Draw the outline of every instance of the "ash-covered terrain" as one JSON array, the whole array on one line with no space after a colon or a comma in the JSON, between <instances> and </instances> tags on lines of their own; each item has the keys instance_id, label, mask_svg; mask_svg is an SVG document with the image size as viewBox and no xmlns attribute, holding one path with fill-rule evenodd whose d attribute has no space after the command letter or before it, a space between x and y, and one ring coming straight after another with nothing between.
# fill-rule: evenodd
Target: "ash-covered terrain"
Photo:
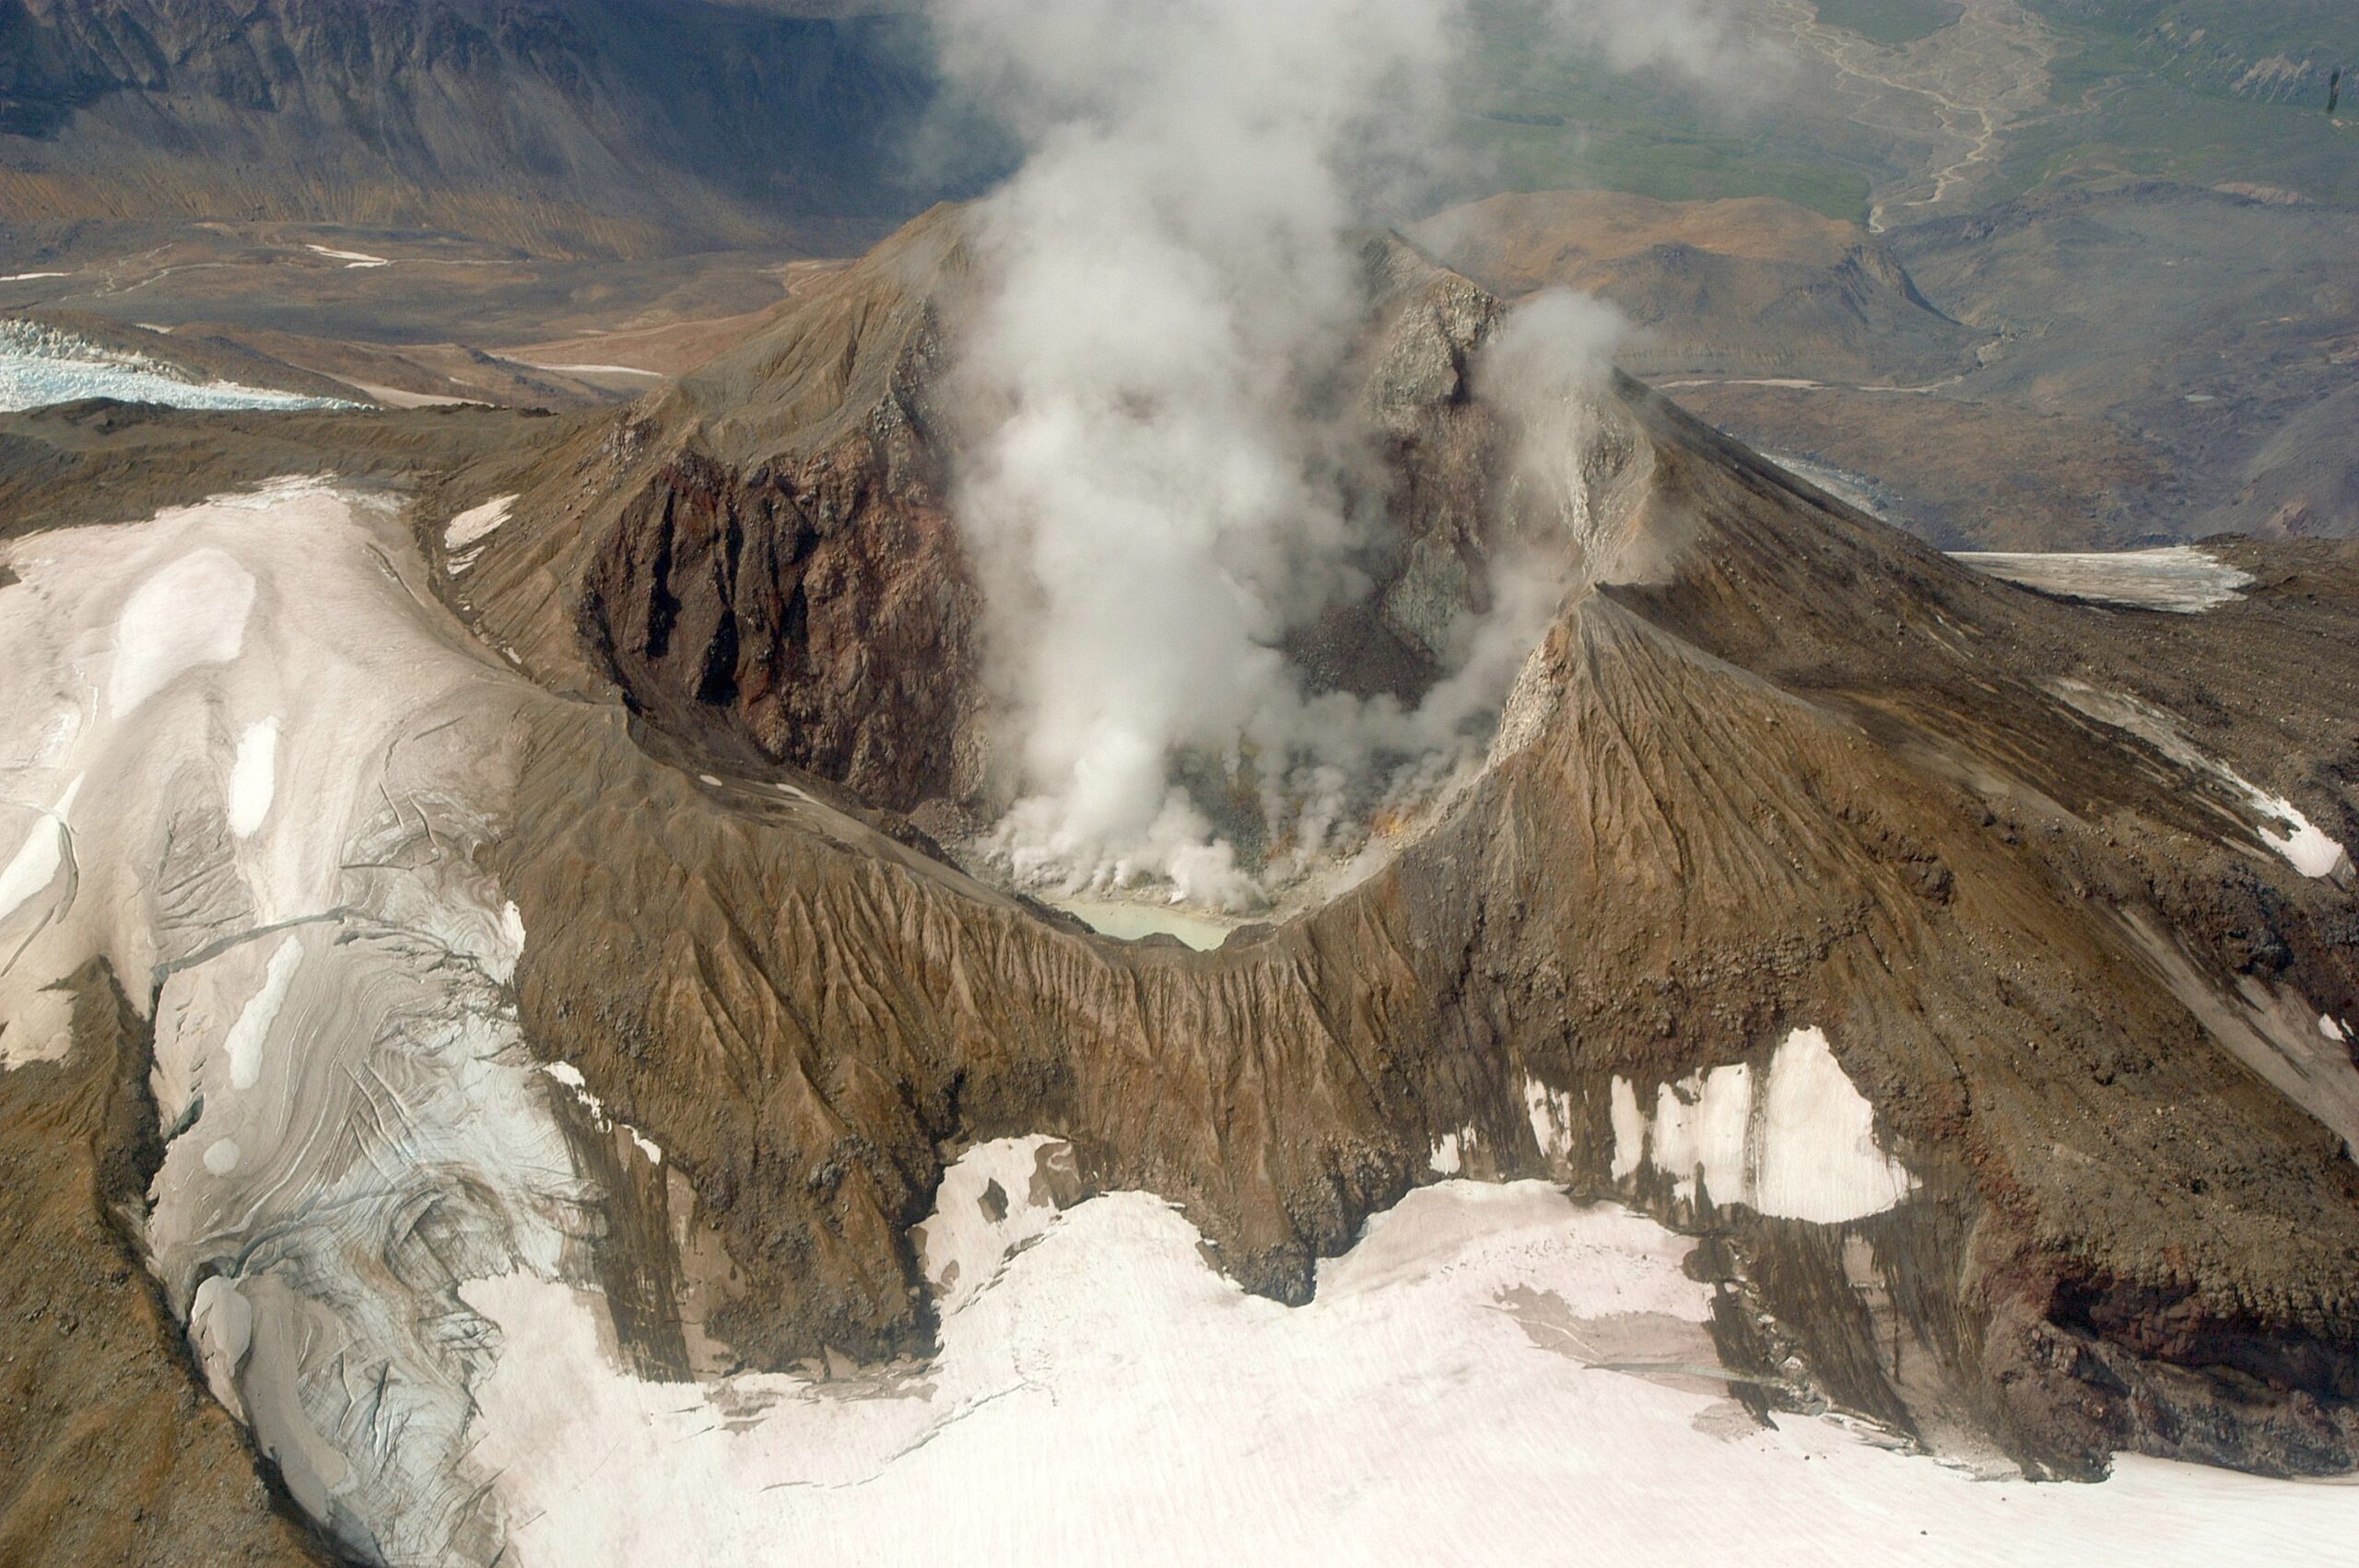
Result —
<instances>
[{"instance_id":1,"label":"ash-covered terrain","mask_svg":"<svg viewBox=\"0 0 2359 1568\"><path fill-rule=\"evenodd\" d=\"M1886 519L1892 477L1743 444L1684 407L1691 381L1794 380L1823 352L1858 379L1990 373L1984 327L1928 292L1909 238L1746 195L1694 207L1629 193L1437 197L1470 46L1443 3L1058 7L961 0L936 8L927 60L1011 171L973 201L930 206L860 255L774 278L775 303L614 329L674 358L640 386L554 333L579 398L393 399L309 364L329 337L160 330L52 310L7 330L31 391L0 433L0 1562L467 1564L1491 1560L2042 1562L2062 1553L2331 1562L2359 1513L2359 546L2341 538L2219 536L2132 551L1941 550ZM1637 93L1701 77L1739 29L1713 7L1583 4L1543 20ZM405 255L331 243L334 263L357 310ZM1916 38L2021 39L1971 0ZM1851 6L1847 69L1902 21Z\"/></svg>"}]
</instances>

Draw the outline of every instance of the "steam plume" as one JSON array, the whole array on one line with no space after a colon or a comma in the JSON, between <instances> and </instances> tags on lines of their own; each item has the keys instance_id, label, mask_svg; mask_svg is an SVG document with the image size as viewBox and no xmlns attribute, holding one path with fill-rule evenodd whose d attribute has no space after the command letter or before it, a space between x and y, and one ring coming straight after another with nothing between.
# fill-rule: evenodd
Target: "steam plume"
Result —
<instances>
[{"instance_id":1,"label":"steam plume","mask_svg":"<svg viewBox=\"0 0 2359 1568\"><path fill-rule=\"evenodd\" d=\"M1332 693L1309 696L1278 648L1285 634L1349 586L1356 522L1342 500L1365 445L1308 396L1338 370L1363 306L1347 231L1366 219L1371 201L1436 146L1460 0L944 0L937 16L946 75L999 113L1027 151L1020 171L980 206L978 243L988 285L961 334L959 511L989 606L988 642L1019 782L992 845L1020 880L1070 886L1168 878L1177 897L1233 907L1256 901L1262 885L1173 777L1180 755L1225 759L1233 787L1258 789L1271 832L1300 859L1348 847L1347 798L1380 768L1397 788L1430 781L1464 750L1467 720L1493 712L1563 590L1555 574L1501 570L1490 617L1463 638L1459 665L1414 711ZM1543 444L1581 440L1572 394L1605 363L1602 308L1559 300L1503 340L1493 395L1534 402L1525 431ZM1554 0L1617 62L1656 58L1688 37L1657 23L1691 6ZM1579 488L1578 451L1528 461L1520 487L1562 502Z\"/></svg>"}]
</instances>

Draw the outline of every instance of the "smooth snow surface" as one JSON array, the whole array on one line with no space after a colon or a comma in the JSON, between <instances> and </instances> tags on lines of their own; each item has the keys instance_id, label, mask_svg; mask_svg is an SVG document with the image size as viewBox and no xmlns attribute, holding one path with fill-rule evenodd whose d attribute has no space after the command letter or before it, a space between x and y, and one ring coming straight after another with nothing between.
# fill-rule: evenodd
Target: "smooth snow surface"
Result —
<instances>
[{"instance_id":1,"label":"smooth snow surface","mask_svg":"<svg viewBox=\"0 0 2359 1568\"><path fill-rule=\"evenodd\" d=\"M1875 1141L1872 1108L1844 1073L1823 1030L1801 1027L1781 1043L1758 1087L1751 1067L1739 1063L1659 1087L1650 1121L1643 1116L1632 1085L1618 1077L1612 1086L1616 1180L1635 1172L1641 1159L1674 1179L1674 1193L1683 1199L1746 1205L1765 1215L1833 1224L1888 1211L1914 1190L1913 1177Z\"/></svg>"},{"instance_id":2,"label":"smooth snow surface","mask_svg":"<svg viewBox=\"0 0 2359 1568\"><path fill-rule=\"evenodd\" d=\"M274 797L279 724L274 717L254 721L241 736L230 775L228 823L232 833L240 838L251 837L265 821Z\"/></svg>"},{"instance_id":3,"label":"smooth snow surface","mask_svg":"<svg viewBox=\"0 0 2359 1568\"><path fill-rule=\"evenodd\" d=\"M1413 1193L1320 1271L1315 1299L1298 1309L1248 1295L1207 1267L1195 1232L1174 1208L1135 1192L1094 1198L1055 1218L981 1290L945 1311L934 1363L831 1379L745 1375L702 1387L639 1382L614 1365L594 1301L525 1274L462 1287L466 1303L498 1322L502 1348L470 1431L512 1517L507 1563L573 1568L954 1562L1172 1565L1696 1564L2036 1565L2134 1561L2143 1568L2336 1560L2359 1528L2359 1487L2295 1484L2131 1458L2094 1487L1983 1480L1869 1441L1840 1420L1781 1416L1775 1430L1751 1424L1711 1371L1710 1290L1681 1270L1690 1243L1616 1206L1579 1207L1548 1185L1449 1183Z\"/></svg>"},{"instance_id":4,"label":"smooth snow surface","mask_svg":"<svg viewBox=\"0 0 2359 1568\"><path fill-rule=\"evenodd\" d=\"M1523 1089L1527 1115L1536 1146L1554 1170L1569 1161L1577 1116L1575 1097L1568 1092L1554 1092L1536 1080L1525 1079Z\"/></svg>"},{"instance_id":5,"label":"smooth snow surface","mask_svg":"<svg viewBox=\"0 0 2359 1568\"><path fill-rule=\"evenodd\" d=\"M2257 826L2258 835L2306 878L2330 877L2344 859L2344 847L2310 823L2289 801L2255 790L2256 804L2287 828L2282 835L2266 825Z\"/></svg>"},{"instance_id":6,"label":"smooth snow surface","mask_svg":"<svg viewBox=\"0 0 2359 1568\"><path fill-rule=\"evenodd\" d=\"M1060 1211L1055 1193L1060 1174L1078 1182L1074 1151L1061 1141L1034 1136L991 1141L972 1149L948 1167L937 1190L934 1211L911 1233L923 1275L943 1312L956 1311L991 1285L1003 1261L1046 1232Z\"/></svg>"},{"instance_id":7,"label":"smooth snow surface","mask_svg":"<svg viewBox=\"0 0 2359 1568\"><path fill-rule=\"evenodd\" d=\"M634 367L608 364L552 363L526 362L532 368L561 372L585 374L622 375L663 380L664 373Z\"/></svg>"},{"instance_id":8,"label":"smooth snow surface","mask_svg":"<svg viewBox=\"0 0 2359 1568\"><path fill-rule=\"evenodd\" d=\"M1955 552L1951 557L1989 576L2051 595L2173 613L2200 614L2238 600L2256 579L2195 545L2114 553L2060 553Z\"/></svg>"},{"instance_id":9,"label":"smooth snow surface","mask_svg":"<svg viewBox=\"0 0 2359 1568\"><path fill-rule=\"evenodd\" d=\"M223 1048L228 1063L230 1088L242 1091L253 1088L261 1080L262 1054L269 1035L286 1001L288 992L303 959L303 943L299 935L283 937L272 954L259 989L243 1006L224 1039Z\"/></svg>"},{"instance_id":10,"label":"smooth snow surface","mask_svg":"<svg viewBox=\"0 0 2359 1568\"><path fill-rule=\"evenodd\" d=\"M1750 1201L1760 1213L1831 1224L1884 1211L1901 1202L1915 1186L1901 1164L1883 1153L1875 1141L1872 1108L1844 1073L1823 1030L1806 1027L1793 1032L1774 1056L1762 1102L1759 1164Z\"/></svg>"},{"instance_id":11,"label":"smooth snow surface","mask_svg":"<svg viewBox=\"0 0 2359 1568\"><path fill-rule=\"evenodd\" d=\"M1610 1117L1614 1138L1614 1152L1609 1173L1616 1182L1634 1175L1644 1162L1648 1119L1637 1102L1634 1087L1626 1079L1616 1077L1612 1081Z\"/></svg>"},{"instance_id":12,"label":"smooth snow surface","mask_svg":"<svg viewBox=\"0 0 2359 1568\"><path fill-rule=\"evenodd\" d=\"M109 708L114 716L125 716L181 675L198 668L227 663L238 658L255 596L255 579L238 560L217 549L201 548L172 561L139 585L124 603L116 627L116 653L108 685Z\"/></svg>"},{"instance_id":13,"label":"smooth snow surface","mask_svg":"<svg viewBox=\"0 0 2359 1568\"><path fill-rule=\"evenodd\" d=\"M0 925L5 925L26 904L51 886L65 861L71 837L67 815L83 781L78 775L68 783L54 806L41 813L18 849L0 873ZM0 1054L0 1066L6 1066L6 1057Z\"/></svg>"},{"instance_id":14,"label":"smooth snow surface","mask_svg":"<svg viewBox=\"0 0 2359 1568\"><path fill-rule=\"evenodd\" d=\"M516 496L511 495L495 498L457 514L444 529L444 549L453 552L463 550L485 538L507 521Z\"/></svg>"}]
</instances>

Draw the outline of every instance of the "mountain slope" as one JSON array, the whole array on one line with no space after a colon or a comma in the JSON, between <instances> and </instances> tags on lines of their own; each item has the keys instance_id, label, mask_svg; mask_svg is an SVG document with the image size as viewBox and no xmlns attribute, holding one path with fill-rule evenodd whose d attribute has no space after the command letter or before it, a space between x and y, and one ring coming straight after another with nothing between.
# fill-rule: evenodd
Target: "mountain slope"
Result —
<instances>
[{"instance_id":1,"label":"mountain slope","mask_svg":"<svg viewBox=\"0 0 2359 1568\"><path fill-rule=\"evenodd\" d=\"M1895 1238L1895 1268L1965 1313L1942 1399L2067 1469L2121 1444L2273 1466L2348 1462L2351 1389L2305 1370L2353 1333L2353 1071L2308 1022L2358 1006L2345 865L2305 877L2274 850L2279 794L2347 843L2359 755L2346 718L2353 562L2330 552L2298 568L2306 594L2273 590L2201 621L2065 608L1979 578L1823 497L1625 382L1621 398L1625 580L1571 605L1525 675L1501 750L1480 790L1375 879L1306 919L1204 959L1073 938L937 872L863 872L841 891L791 899L794 937L742 950L753 972L657 1004L626 971L599 1010L648 1030L764 1038L733 997L773 995L762 1016L887 1020L903 1108L832 1106L893 1157L874 1198L889 1223L944 1111L918 1085L955 1071L968 1136L1018 1129L967 1106L1050 1103L1096 1170L1185 1194L1240 1277L1291 1293L1368 1195L1414 1176L1429 1141L1465 1128L1485 1168L1672 1198L1618 1163L1607 1110L1617 1077L1650 1104L1658 1084L1757 1055L1783 1026L1820 1022L1933 1200L1942 1244ZM704 673L764 667L844 699L903 738L988 747L957 663L929 662L925 702L895 711L888 649L820 636L818 619L747 617L743 605L791 600L771 543L786 526L853 552L908 525L889 477L921 436L933 313L898 289L936 286L911 252L941 257L940 215L849 275L834 312L785 316L725 372L745 423L660 398L536 474L500 475L523 497L457 590L493 641L569 690L615 692L728 775L766 773L760 740ZM656 560L687 509L741 486L781 497L698 528L730 552L667 582L680 671L610 660L612 563ZM952 550L898 556L898 579L830 578L852 619L875 592L931 638L959 638L964 589ZM667 1138L714 1099L621 1045L580 1055L592 1083ZM1200 1089L1101 1094L1088 1040L1129 1038L1209 1086L1256 1062L1250 1096L1183 1111ZM1051 1057L979 1074L980 1041L1029 1041L1045 1016L1091 1021ZM574 920L581 957L541 949L544 1006L589 977L597 923ZM1534 1142L1525 1085L1571 1096L1568 1144ZM785 759L865 788L882 753L806 753L790 740ZM961 976L955 1006L894 1000L916 972ZM685 808L648 849L694 884ZM861 980L798 965L804 942L859 959ZM2140 735L2142 702L2187 726L2180 751ZM898 803L958 786L884 768ZM2198 754L2257 774L2254 788L2185 761ZM1199 1135L1229 1151L1215 1168L1187 1149ZM737 1204L749 1173L719 1138ZM637 841L619 820L589 836L605 847ZM1241 1147L1268 1176L1233 1186ZM2283 1391L2245 1405L2246 1372ZM1341 1140L1301 1169L1319 1126Z\"/></svg>"},{"instance_id":2,"label":"mountain slope","mask_svg":"<svg viewBox=\"0 0 2359 1568\"><path fill-rule=\"evenodd\" d=\"M546 0L163 2L159 0L10 0L0 18L0 221L296 220L461 233L549 253L645 254L804 237L821 241L910 211L905 144L930 96L908 26L890 18L786 18L698 0L603 0L560 5Z\"/></svg>"},{"instance_id":3,"label":"mountain slope","mask_svg":"<svg viewBox=\"0 0 2359 1568\"><path fill-rule=\"evenodd\" d=\"M587 1554L540 1491L657 1430L802 1433L879 1397L916 1453L980 1404L954 1330L973 1296L938 1248L992 1228L1097 1191L1098 1236L1174 1204L1232 1281L1287 1303L1331 1297L1320 1260L1414 1231L1404 1196L1447 1178L1541 1180L1672 1226L1695 1310L1657 1374L1707 1383L1734 1425L1834 1408L1942 1455L2091 1478L2120 1449L2307 1475L2359 1461L2359 1076L2343 1029L2359 1012L2359 927L2353 919L2359 559L2346 544L2237 547L2247 596L2200 617L2066 605L1985 578L1822 496L1625 379L1607 389L1589 491L1595 568L1526 659L1484 769L1339 897L1208 952L1106 937L951 863L910 820L956 823L965 759L1004 743L961 647L975 604L938 492L948 453L927 421L967 274L959 214L942 210L779 313L708 377L614 413L513 424L514 444L441 457L415 510L320 479L9 544L0 708L14 777L0 1032L12 1062L75 1051L52 983L104 953L150 1020L163 1155L142 1223L161 1286L211 1388L345 1549L390 1560L567 1562ZM1492 515L1505 452L1469 367L1501 319L1496 301L1402 241L1367 244L1366 350L1402 540ZM696 1481L722 1538L804 1494L759 1444ZM1100 1325L1038 1318L995 1400L1020 1409L1042 1358L1128 1353ZM985 1187L945 1172L1031 1135L1069 1146ZM617 1469L581 1514L675 1538ZM1483 1315L1521 1314L1537 1344L1565 1301L1502 1283ZM812 745L812 712L892 744ZM1229 1323L1275 1313L1207 1280ZM159 596L222 613L132 622ZM998 1281L1003 1246L962 1258Z\"/></svg>"}]
</instances>

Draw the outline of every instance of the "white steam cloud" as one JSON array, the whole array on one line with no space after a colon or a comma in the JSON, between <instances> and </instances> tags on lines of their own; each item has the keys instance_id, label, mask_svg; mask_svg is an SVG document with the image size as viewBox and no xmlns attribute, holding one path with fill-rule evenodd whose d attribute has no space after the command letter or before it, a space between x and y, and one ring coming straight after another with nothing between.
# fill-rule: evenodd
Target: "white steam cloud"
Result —
<instances>
[{"instance_id":1,"label":"white steam cloud","mask_svg":"<svg viewBox=\"0 0 2359 1568\"><path fill-rule=\"evenodd\" d=\"M935 14L945 73L1015 130L1027 154L1019 172L978 208L981 290L960 333L958 511L980 579L1015 804L988 843L1019 881L1069 889L1167 882L1175 899L1239 907L1320 859L1355 848L1372 799L1431 786L1482 743L1466 730L1493 715L1566 588L1562 567L1495 558L1490 614L1458 633L1455 664L1414 710L1335 693L1309 694L1279 647L1286 633L1353 590L1358 521L1344 501L1371 449L1333 414L1332 390L1365 311L1350 230L1367 220L1368 201L1437 144L1460 0L942 0ZM1484 364L1484 390L1523 427L1516 505L1582 527L1589 407L1612 345L1611 311L1567 296L1525 308ZM1694 41L1667 19L1697 15L1689 5L1553 0L1566 25L1621 64L1658 61ZM1201 806L1207 780L1258 811L1269 853L1248 866ZM1191 758L1195 797L1174 780Z\"/></svg>"}]
</instances>

